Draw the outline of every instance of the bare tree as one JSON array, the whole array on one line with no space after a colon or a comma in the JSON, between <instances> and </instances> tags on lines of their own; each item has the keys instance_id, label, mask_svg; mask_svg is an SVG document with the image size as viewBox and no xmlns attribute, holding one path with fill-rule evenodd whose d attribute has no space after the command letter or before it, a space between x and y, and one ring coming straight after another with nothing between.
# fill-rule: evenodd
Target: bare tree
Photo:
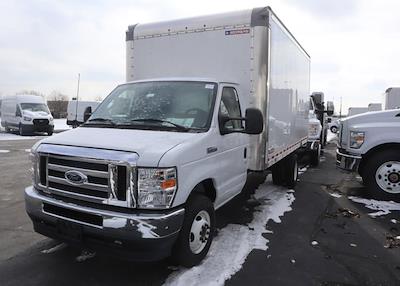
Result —
<instances>
[{"instance_id":1,"label":"bare tree","mask_svg":"<svg viewBox=\"0 0 400 286\"><path fill-rule=\"evenodd\" d=\"M47 96L47 100L50 101L67 101L69 100L69 96L61 93L61 92L54 90Z\"/></svg>"},{"instance_id":2,"label":"bare tree","mask_svg":"<svg viewBox=\"0 0 400 286\"><path fill-rule=\"evenodd\" d=\"M101 102L103 100L102 96L98 95L95 97L95 101L97 101Z\"/></svg>"}]
</instances>

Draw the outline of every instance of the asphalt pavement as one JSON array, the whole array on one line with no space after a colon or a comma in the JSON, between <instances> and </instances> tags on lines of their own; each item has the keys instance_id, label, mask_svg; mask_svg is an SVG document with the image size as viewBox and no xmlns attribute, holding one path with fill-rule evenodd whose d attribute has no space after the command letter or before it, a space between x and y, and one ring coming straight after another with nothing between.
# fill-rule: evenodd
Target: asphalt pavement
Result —
<instances>
[{"instance_id":1,"label":"asphalt pavement","mask_svg":"<svg viewBox=\"0 0 400 286\"><path fill-rule=\"evenodd\" d=\"M294 193L295 200L291 205L292 210L282 215L280 224L269 221L263 235L268 241L268 248L264 250L254 249L248 256L244 263L233 276L226 278L225 285L400 285L400 248L392 244L388 244L388 238L400 235L400 224L393 222L400 221L399 211L375 218L368 215L371 211L360 204L355 203L348 199L348 195L363 196L364 188L355 175L342 173L335 168L334 145L329 145L325 153L324 160L318 168L309 168L301 176ZM67 246L33 232L30 221L24 210L23 189L30 184L28 150L38 139L16 141L0 141L0 149L9 151L0 153L0 285L161 285L172 275L177 275L177 269L167 260L154 263L136 263L109 257L99 254L95 256ZM239 197L217 212L218 234L231 225L247 226L258 211L253 201ZM255 190L263 179L259 176L254 176L248 183L247 190L251 193ZM191 285L205 285L200 282L208 274L199 267ZM215 281L217 286L225 281ZM249 227L247 231L254 231Z\"/></svg>"}]
</instances>

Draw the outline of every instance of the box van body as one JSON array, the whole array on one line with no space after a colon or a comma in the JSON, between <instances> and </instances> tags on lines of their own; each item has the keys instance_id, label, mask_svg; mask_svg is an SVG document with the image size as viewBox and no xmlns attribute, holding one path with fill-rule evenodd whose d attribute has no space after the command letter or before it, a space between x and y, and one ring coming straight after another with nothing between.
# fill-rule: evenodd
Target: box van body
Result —
<instances>
[{"instance_id":1,"label":"box van body","mask_svg":"<svg viewBox=\"0 0 400 286\"><path fill-rule=\"evenodd\" d=\"M100 103L101 102L93 101L79 101L73 100L68 102L67 113L67 125L74 126L74 127L78 126L84 122L84 113L87 107L92 107L90 108L94 111Z\"/></svg>"},{"instance_id":2,"label":"box van body","mask_svg":"<svg viewBox=\"0 0 400 286\"><path fill-rule=\"evenodd\" d=\"M382 104L380 103L370 103L368 106L368 111L382 111Z\"/></svg>"},{"instance_id":3,"label":"box van body","mask_svg":"<svg viewBox=\"0 0 400 286\"><path fill-rule=\"evenodd\" d=\"M115 88L85 123L78 128L39 142L31 149L35 173L33 185L25 190L27 212L32 219L36 231L48 236L76 242L78 236L79 242L92 248L96 248L96 240L106 242L108 249L116 249L119 255L141 260L155 260L171 255L183 266L195 266L205 257L211 244L215 222L214 211L242 192L249 171L272 172L274 184L294 187L297 180L296 150L307 142L308 126L310 61L308 55L270 8L266 7L249 10L158 23L130 26L126 34L127 56L127 82ZM77 226L73 232L66 224ZM63 236L55 229L62 229Z\"/></svg>"},{"instance_id":4,"label":"box van body","mask_svg":"<svg viewBox=\"0 0 400 286\"><path fill-rule=\"evenodd\" d=\"M13 96L7 96L3 98L1 108L1 124L7 131L16 130L22 135L35 132L45 132L52 136L54 128L53 118L44 99L40 96L30 95L17 95Z\"/></svg>"},{"instance_id":5,"label":"box van body","mask_svg":"<svg viewBox=\"0 0 400 286\"><path fill-rule=\"evenodd\" d=\"M360 114L365 113L369 111L368 108L369 107L349 107L348 111L348 115L347 115L348 117Z\"/></svg>"},{"instance_id":6,"label":"box van body","mask_svg":"<svg viewBox=\"0 0 400 286\"><path fill-rule=\"evenodd\" d=\"M391 87L386 90L384 96L384 110L396 109L400 108L400 87Z\"/></svg>"}]
</instances>

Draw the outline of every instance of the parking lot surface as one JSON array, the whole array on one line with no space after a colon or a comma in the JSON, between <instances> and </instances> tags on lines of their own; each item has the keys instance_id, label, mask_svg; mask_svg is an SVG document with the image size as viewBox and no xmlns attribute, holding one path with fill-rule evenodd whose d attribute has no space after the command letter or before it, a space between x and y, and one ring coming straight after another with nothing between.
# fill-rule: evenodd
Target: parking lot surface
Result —
<instances>
[{"instance_id":1,"label":"parking lot surface","mask_svg":"<svg viewBox=\"0 0 400 286\"><path fill-rule=\"evenodd\" d=\"M333 144L327 147L322 162L318 168L302 168L299 182L294 191L273 186L269 176L263 184L263 176L253 176L245 187L249 194L237 198L217 211L217 234L210 252L201 265L190 269L176 267L168 260L152 263L136 263L70 247L60 242L51 240L33 232L30 221L24 211L23 189L30 184L28 149L39 139L35 138L15 141L4 140L0 143L0 165L0 285L200 285L400 285L400 236L400 225L399 204L375 203L377 210L366 208L371 200L365 199L363 186L354 175L342 173L335 168L335 153ZM377 211L386 211L384 215L376 215Z\"/></svg>"}]
</instances>

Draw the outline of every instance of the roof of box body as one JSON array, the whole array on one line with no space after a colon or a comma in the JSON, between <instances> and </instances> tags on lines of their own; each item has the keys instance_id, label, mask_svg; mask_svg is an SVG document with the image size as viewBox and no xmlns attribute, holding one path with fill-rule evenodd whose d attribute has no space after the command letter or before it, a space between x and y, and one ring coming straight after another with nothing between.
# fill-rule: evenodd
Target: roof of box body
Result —
<instances>
[{"instance_id":1,"label":"roof of box body","mask_svg":"<svg viewBox=\"0 0 400 286\"><path fill-rule=\"evenodd\" d=\"M136 37L141 37L157 35L164 35L174 33L179 33L193 31L202 31L214 28L235 27L248 26L252 27L259 26L268 26L270 14L272 14L285 29L293 39L306 54L309 58L310 57L307 52L272 10L269 6L245 10L222 13L174 20L150 23L146 24L137 24L129 26L126 32L126 41L132 41Z\"/></svg>"},{"instance_id":2,"label":"roof of box body","mask_svg":"<svg viewBox=\"0 0 400 286\"><path fill-rule=\"evenodd\" d=\"M140 24L129 26L126 36L126 40L133 40L133 31L135 31L135 36L141 36L172 33L219 27L240 26L266 26L268 22L268 17L270 9L269 7L265 7L261 8L257 8L239 11L230 12L194 17L168 21L150 23L146 24Z\"/></svg>"}]
</instances>

